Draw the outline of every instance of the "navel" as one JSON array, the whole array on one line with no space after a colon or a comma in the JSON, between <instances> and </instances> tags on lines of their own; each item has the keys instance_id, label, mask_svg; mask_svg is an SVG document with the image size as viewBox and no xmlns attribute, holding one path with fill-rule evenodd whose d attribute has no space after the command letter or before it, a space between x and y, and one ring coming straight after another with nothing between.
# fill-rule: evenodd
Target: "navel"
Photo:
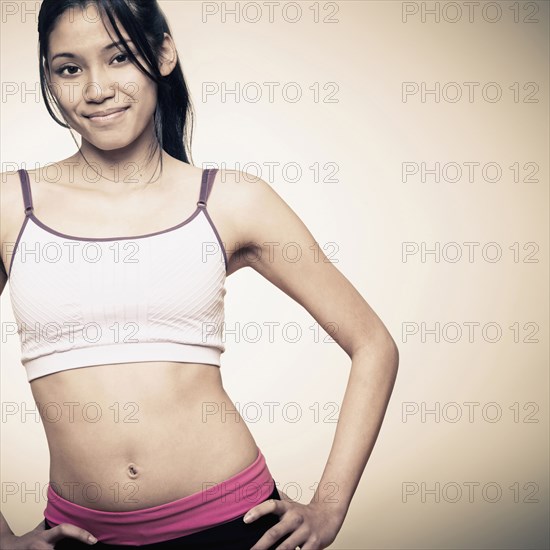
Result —
<instances>
[{"instance_id":1,"label":"navel","mask_svg":"<svg viewBox=\"0 0 550 550\"><path fill-rule=\"evenodd\" d=\"M127 468L127 471L128 475L131 479L135 479L138 477L139 473L137 466L133 463L130 463Z\"/></svg>"}]
</instances>

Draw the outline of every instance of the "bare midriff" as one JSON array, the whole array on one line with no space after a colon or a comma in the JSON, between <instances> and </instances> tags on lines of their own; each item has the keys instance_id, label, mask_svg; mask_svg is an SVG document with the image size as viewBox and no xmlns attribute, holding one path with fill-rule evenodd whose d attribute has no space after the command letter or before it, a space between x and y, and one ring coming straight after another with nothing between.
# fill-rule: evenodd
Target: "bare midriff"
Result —
<instances>
[{"instance_id":1,"label":"bare midriff","mask_svg":"<svg viewBox=\"0 0 550 550\"><path fill-rule=\"evenodd\" d=\"M67 500L88 508L109 511L130 511L167 503L206 489L233 476L254 462L258 455L258 448L246 424L223 388L220 368L212 365L168 362L139 362L77 368L38 378L31 382L31 389L44 425L50 453L50 483L55 492Z\"/></svg>"}]
</instances>

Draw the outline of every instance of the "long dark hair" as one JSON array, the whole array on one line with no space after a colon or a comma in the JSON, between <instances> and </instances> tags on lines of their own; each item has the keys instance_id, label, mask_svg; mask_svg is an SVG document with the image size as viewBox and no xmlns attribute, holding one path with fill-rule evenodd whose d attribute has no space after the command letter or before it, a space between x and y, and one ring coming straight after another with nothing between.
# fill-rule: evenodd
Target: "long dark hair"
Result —
<instances>
[{"instance_id":1,"label":"long dark hair","mask_svg":"<svg viewBox=\"0 0 550 550\"><path fill-rule=\"evenodd\" d=\"M172 156L191 165L191 148L194 113L189 91L185 81L179 59L171 73L165 77L160 73L158 66L161 47L165 33L171 34L166 18L156 0L43 0L38 17L40 83L47 110L54 120L63 127L70 128L68 124L57 117L51 106L50 98L62 115L63 113L47 82L46 71L48 67L49 37L58 19L66 10L77 8L84 9L90 4L96 4L102 17L107 16L129 58L144 74L157 83L158 94L157 105L154 115L154 124L157 141L151 150L151 159L159 146ZM116 24L115 17L126 31L140 54L147 64L145 68L132 52Z\"/></svg>"}]
</instances>

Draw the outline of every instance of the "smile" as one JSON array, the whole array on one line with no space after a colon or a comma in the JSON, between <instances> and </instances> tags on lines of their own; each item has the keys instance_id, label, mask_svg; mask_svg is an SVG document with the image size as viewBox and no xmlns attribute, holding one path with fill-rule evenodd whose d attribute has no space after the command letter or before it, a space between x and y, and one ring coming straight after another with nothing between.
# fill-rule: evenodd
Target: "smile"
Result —
<instances>
[{"instance_id":1,"label":"smile","mask_svg":"<svg viewBox=\"0 0 550 550\"><path fill-rule=\"evenodd\" d=\"M121 118L128 109L130 107L126 107L113 112L103 116L93 115L87 116L86 118L95 123L109 122Z\"/></svg>"}]
</instances>

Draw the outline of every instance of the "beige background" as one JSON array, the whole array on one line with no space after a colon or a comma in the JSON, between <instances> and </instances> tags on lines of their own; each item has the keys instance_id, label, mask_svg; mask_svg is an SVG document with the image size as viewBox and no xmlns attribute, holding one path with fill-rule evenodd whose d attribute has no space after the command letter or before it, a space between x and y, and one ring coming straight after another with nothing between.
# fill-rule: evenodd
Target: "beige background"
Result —
<instances>
[{"instance_id":1,"label":"beige background","mask_svg":"<svg viewBox=\"0 0 550 550\"><path fill-rule=\"evenodd\" d=\"M255 162L264 170L260 173L302 218L320 244L335 243L337 266L359 290L388 326L400 348L400 371L382 430L333 549L512 548L548 548L548 47L548 2L519 2L520 22L514 22L513 2L494 2L484 15L478 5L471 23L465 10L458 22L450 2L440 2L441 17L412 15L403 23L401 1L344 1L318 4L322 17L331 17L336 23L314 22L313 2L299 2L304 12L294 24L280 16L283 5L293 17L293 7L282 1L271 23L266 5L257 2L264 15L258 23L215 15L203 21L203 9L224 3L161 1L171 24L198 115L193 152L195 164L224 162L232 168ZM330 402L341 403L351 362L335 344L315 342L312 316L252 270L243 270L227 280L226 312L228 325L255 322L265 327L258 342L228 339L222 369L226 389L234 401L249 406L245 417L280 488L304 503L309 501L325 464L336 425L330 422ZM21 490L45 489L48 477L48 450L42 427L34 416L3 415L1 426L2 511L17 534L30 529L39 522L46 500ZM34 95L2 97L0 130L2 171L12 162L30 167L70 156L75 146L67 131L55 125ZM38 79L35 2L3 2L1 50L2 81L33 89ZM201 97L202 83L299 83L305 95L296 103L285 102L278 93L273 103ZM19 341L12 337L2 340L1 373L3 407L32 408L33 401L19 358ZM442 83L479 82L473 102L411 98L402 102L401 82ZM481 243L471 263L462 244L463 259L453 263L449 245L439 262L414 255L402 261L402 243ZM459 163L465 170L459 182L400 176L403 163ZM500 182L485 181L479 170L469 182L465 166L466 162L495 163L503 169ZM276 331L271 343L264 322L298 323L303 334L295 344ZM407 323L443 326L438 344L432 335L402 337ZM509 166L536 162L538 182L514 181ZM313 102L310 86L337 83L336 103ZM312 164L337 163L333 181L315 182ZM481 247L491 241L502 247L502 259L493 263L482 258ZM402 414L406 406L442 407L441 417ZM480 90L488 82L496 82L504 93L498 102L485 101ZM297 402L303 417L294 424L280 414L283 404ZM7 287L1 298L2 324L13 322ZM303 170L299 181L290 181L280 168L294 162ZM405 487L440 488L435 494L402 496ZM484 339L480 327L493 322L503 329L500 341L492 342L491 324ZM6 4L27 4L28 17L7 14ZM536 103L524 103L526 82L537 83ZM524 263L529 241L537 244L536 263ZM536 323L538 344L524 342L531 330L525 323ZM268 417L267 400L281 403L273 422ZM464 323L480 323L471 342ZM509 87L518 82L522 100L516 103ZM513 261L512 243L520 243L520 262ZM480 403L469 422L466 402ZM463 418L453 422L456 410L449 402L462 406ZM498 405L503 413L499 421L489 422ZM520 323L519 342L514 341L513 323ZM281 163L271 178L267 162ZM311 407L318 402L321 417L316 422ZM253 403L260 405L262 417L255 421ZM19 490L15 496L6 494L14 482ZM489 23L500 6L501 20ZM464 333L453 343L457 324ZM469 484L477 484L472 499L468 493ZM497 486L503 494L492 503ZM521 168L521 181L530 172Z\"/></svg>"}]
</instances>

